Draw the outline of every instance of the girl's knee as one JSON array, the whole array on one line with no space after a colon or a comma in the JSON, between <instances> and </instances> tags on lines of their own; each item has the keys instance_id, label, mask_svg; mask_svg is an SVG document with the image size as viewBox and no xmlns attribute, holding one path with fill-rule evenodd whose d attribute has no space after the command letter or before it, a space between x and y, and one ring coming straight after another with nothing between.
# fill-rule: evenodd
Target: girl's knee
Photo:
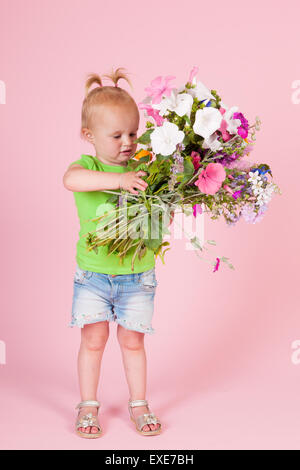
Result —
<instances>
[{"instance_id":1,"label":"girl's knee","mask_svg":"<svg viewBox=\"0 0 300 470\"><path fill-rule=\"evenodd\" d=\"M104 349L109 336L109 325L106 321L104 322L99 322L92 324L86 325L82 328L81 333L81 344L85 347L91 350L99 350Z\"/></svg>"},{"instance_id":2,"label":"girl's knee","mask_svg":"<svg viewBox=\"0 0 300 470\"><path fill-rule=\"evenodd\" d=\"M140 349L144 347L144 338L145 334L143 333L127 329L119 324L117 330L117 336L120 347L125 349L136 350Z\"/></svg>"}]
</instances>

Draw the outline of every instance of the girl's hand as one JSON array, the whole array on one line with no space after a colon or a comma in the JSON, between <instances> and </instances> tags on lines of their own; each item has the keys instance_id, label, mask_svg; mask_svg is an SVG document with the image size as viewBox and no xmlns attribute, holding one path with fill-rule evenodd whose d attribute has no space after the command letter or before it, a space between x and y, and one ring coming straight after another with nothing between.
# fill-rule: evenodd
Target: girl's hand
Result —
<instances>
[{"instance_id":1,"label":"girl's hand","mask_svg":"<svg viewBox=\"0 0 300 470\"><path fill-rule=\"evenodd\" d=\"M126 190L133 194L138 194L138 192L133 189L136 188L143 191L147 188L148 184L139 176L143 176L147 175L147 173L141 170L137 171L139 172L131 171L121 174L119 182L119 188L122 189Z\"/></svg>"}]
</instances>

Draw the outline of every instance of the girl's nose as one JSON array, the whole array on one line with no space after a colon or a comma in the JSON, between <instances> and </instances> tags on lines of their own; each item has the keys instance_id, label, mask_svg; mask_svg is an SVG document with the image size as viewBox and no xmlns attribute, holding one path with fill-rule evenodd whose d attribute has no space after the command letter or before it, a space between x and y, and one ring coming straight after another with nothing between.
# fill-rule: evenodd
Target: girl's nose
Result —
<instances>
[{"instance_id":1,"label":"girl's nose","mask_svg":"<svg viewBox=\"0 0 300 470\"><path fill-rule=\"evenodd\" d=\"M132 145L132 141L129 139L125 139L123 142L123 147L124 147L126 148L131 146Z\"/></svg>"}]
</instances>

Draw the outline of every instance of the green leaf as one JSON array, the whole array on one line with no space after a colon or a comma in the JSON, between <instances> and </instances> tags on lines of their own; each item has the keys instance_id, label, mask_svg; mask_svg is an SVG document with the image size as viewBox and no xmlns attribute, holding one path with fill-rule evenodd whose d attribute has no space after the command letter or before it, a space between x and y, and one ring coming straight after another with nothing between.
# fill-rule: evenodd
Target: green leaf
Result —
<instances>
[{"instance_id":1,"label":"green leaf","mask_svg":"<svg viewBox=\"0 0 300 470\"><path fill-rule=\"evenodd\" d=\"M190 118L186 115L183 116L183 117L188 124L191 125L191 123Z\"/></svg>"},{"instance_id":2,"label":"green leaf","mask_svg":"<svg viewBox=\"0 0 300 470\"><path fill-rule=\"evenodd\" d=\"M184 174L188 176L190 178L193 174L195 170L194 166L190 158L185 158L184 161Z\"/></svg>"},{"instance_id":3,"label":"green leaf","mask_svg":"<svg viewBox=\"0 0 300 470\"><path fill-rule=\"evenodd\" d=\"M267 169L271 176L273 177L271 170L269 165L265 164L262 164L258 165L258 168L261 169Z\"/></svg>"},{"instance_id":4,"label":"green leaf","mask_svg":"<svg viewBox=\"0 0 300 470\"><path fill-rule=\"evenodd\" d=\"M203 249L198 238L199 237L194 236L196 237L193 237L190 241L194 247L200 249L202 252L203 250Z\"/></svg>"},{"instance_id":5,"label":"green leaf","mask_svg":"<svg viewBox=\"0 0 300 470\"><path fill-rule=\"evenodd\" d=\"M149 238L151 239L145 239L144 242L147 247L152 250L155 251L158 249L161 243L161 239L153 239Z\"/></svg>"},{"instance_id":6,"label":"green leaf","mask_svg":"<svg viewBox=\"0 0 300 470\"><path fill-rule=\"evenodd\" d=\"M156 159L159 163L160 162L166 159L167 158L169 158L169 156L166 157L160 154L156 154Z\"/></svg>"},{"instance_id":7,"label":"green leaf","mask_svg":"<svg viewBox=\"0 0 300 470\"><path fill-rule=\"evenodd\" d=\"M150 171L148 169L148 165L147 165L144 163L139 163L139 164L135 169L135 171L137 171L141 170L146 172Z\"/></svg>"},{"instance_id":8,"label":"green leaf","mask_svg":"<svg viewBox=\"0 0 300 470\"><path fill-rule=\"evenodd\" d=\"M190 143L190 139L189 135L186 134L184 138L182 143L186 146Z\"/></svg>"},{"instance_id":9,"label":"green leaf","mask_svg":"<svg viewBox=\"0 0 300 470\"><path fill-rule=\"evenodd\" d=\"M142 162L140 163L145 162L149 162L150 158L150 155L147 155L139 159L139 162Z\"/></svg>"},{"instance_id":10,"label":"green leaf","mask_svg":"<svg viewBox=\"0 0 300 470\"><path fill-rule=\"evenodd\" d=\"M154 129L149 129L145 132L138 138L134 141L135 143L148 144L151 142L150 136Z\"/></svg>"}]
</instances>

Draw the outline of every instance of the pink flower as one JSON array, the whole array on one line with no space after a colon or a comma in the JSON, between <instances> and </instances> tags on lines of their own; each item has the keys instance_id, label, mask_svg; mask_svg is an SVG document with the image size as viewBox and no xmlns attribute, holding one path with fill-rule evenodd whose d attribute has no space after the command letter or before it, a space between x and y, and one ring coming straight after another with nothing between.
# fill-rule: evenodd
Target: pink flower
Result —
<instances>
[{"instance_id":1,"label":"pink flower","mask_svg":"<svg viewBox=\"0 0 300 470\"><path fill-rule=\"evenodd\" d=\"M195 66L194 66L191 71L190 74L188 81L190 83L192 83L192 81L194 77L195 76L196 76L199 70L199 67Z\"/></svg>"},{"instance_id":2,"label":"pink flower","mask_svg":"<svg viewBox=\"0 0 300 470\"><path fill-rule=\"evenodd\" d=\"M201 157L199 153L194 151L193 150L191 154L192 162L196 171L198 170L201 165L200 163L201 159Z\"/></svg>"},{"instance_id":3,"label":"pink flower","mask_svg":"<svg viewBox=\"0 0 300 470\"><path fill-rule=\"evenodd\" d=\"M219 267L220 262L220 258L216 258L216 264L215 264L213 272L217 271Z\"/></svg>"},{"instance_id":4,"label":"pink flower","mask_svg":"<svg viewBox=\"0 0 300 470\"><path fill-rule=\"evenodd\" d=\"M145 90L149 96L152 96L152 103L155 104L160 103L163 95L170 96L172 88L169 85L169 81L174 79L177 77L173 76L168 76L164 78L162 76L158 76L153 80L151 82L151 87L149 87L145 88Z\"/></svg>"},{"instance_id":5,"label":"pink flower","mask_svg":"<svg viewBox=\"0 0 300 470\"><path fill-rule=\"evenodd\" d=\"M159 114L159 110L153 109L151 105L142 103L139 103L139 109L145 109L147 112L148 116L154 117L153 118L158 126L160 126L163 124L164 120L164 118Z\"/></svg>"},{"instance_id":6,"label":"pink flower","mask_svg":"<svg viewBox=\"0 0 300 470\"><path fill-rule=\"evenodd\" d=\"M197 213L202 214L202 209L201 204L195 204L193 207L193 214L195 218L197 214Z\"/></svg>"},{"instance_id":7,"label":"pink flower","mask_svg":"<svg viewBox=\"0 0 300 470\"><path fill-rule=\"evenodd\" d=\"M226 173L222 164L218 163L209 163L206 168L199 175L198 180L194 184L198 186L199 190L204 193L212 195L216 193L220 188L222 184L226 177Z\"/></svg>"},{"instance_id":8,"label":"pink flower","mask_svg":"<svg viewBox=\"0 0 300 470\"><path fill-rule=\"evenodd\" d=\"M230 174L227 175L229 179L234 179L234 177Z\"/></svg>"},{"instance_id":9,"label":"pink flower","mask_svg":"<svg viewBox=\"0 0 300 470\"><path fill-rule=\"evenodd\" d=\"M233 192L231 188L227 185L224 185L224 189L226 189L228 193L229 192L231 194L233 194Z\"/></svg>"},{"instance_id":10,"label":"pink flower","mask_svg":"<svg viewBox=\"0 0 300 470\"><path fill-rule=\"evenodd\" d=\"M228 125L226 121L223 118L221 124L221 125L219 129L221 131L224 142L228 141L230 139L230 135L227 130L226 131Z\"/></svg>"}]
</instances>

